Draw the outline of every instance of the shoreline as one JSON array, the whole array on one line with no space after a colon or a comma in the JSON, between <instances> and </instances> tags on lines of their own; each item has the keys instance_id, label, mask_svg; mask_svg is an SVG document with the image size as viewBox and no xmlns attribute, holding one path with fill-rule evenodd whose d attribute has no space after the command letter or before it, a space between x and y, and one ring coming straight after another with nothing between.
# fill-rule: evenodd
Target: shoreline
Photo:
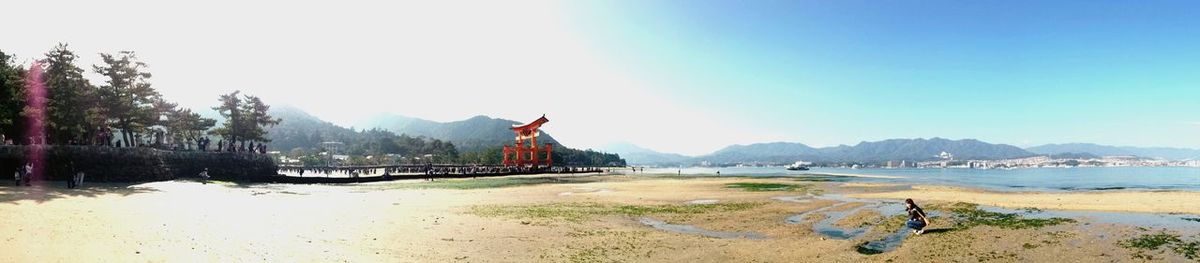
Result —
<instances>
[{"instance_id":1,"label":"shoreline","mask_svg":"<svg viewBox=\"0 0 1200 263\"><path fill-rule=\"evenodd\" d=\"M1182 213L1200 215L1200 205L1196 205L1196 200L1200 200L1200 192L1183 190L1100 190L1056 192L1050 191L1022 191L1018 192L998 191L982 188L935 185L912 185L909 190L901 190L846 194L850 197L872 199L900 199L911 198L947 202L963 202L1016 209L1031 208L1061 210L1148 213ZM890 184L855 183L859 185L876 187L892 185Z\"/></svg>"}]
</instances>

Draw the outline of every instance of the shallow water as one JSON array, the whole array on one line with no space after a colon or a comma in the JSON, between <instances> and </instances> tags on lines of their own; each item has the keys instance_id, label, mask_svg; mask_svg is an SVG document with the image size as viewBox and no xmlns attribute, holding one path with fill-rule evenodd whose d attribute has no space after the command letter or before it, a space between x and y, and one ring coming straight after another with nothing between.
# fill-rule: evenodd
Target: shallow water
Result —
<instances>
[{"instance_id":1,"label":"shallow water","mask_svg":"<svg viewBox=\"0 0 1200 263\"><path fill-rule=\"evenodd\" d=\"M864 243L856 247L858 252L864 254L878 254L892 251L899 247L906 238L912 234L911 228L903 227L893 233L880 240L875 240Z\"/></svg>"},{"instance_id":2,"label":"shallow water","mask_svg":"<svg viewBox=\"0 0 1200 263\"><path fill-rule=\"evenodd\" d=\"M719 202L719 200L713 199L702 199L698 200L693 200L685 202L685 204L694 205L700 205L715 204Z\"/></svg>"},{"instance_id":3,"label":"shallow water","mask_svg":"<svg viewBox=\"0 0 1200 263\"><path fill-rule=\"evenodd\" d=\"M603 188L576 187L570 192L562 192L557 195L562 196L568 196L577 194L598 193L608 193L613 192L611 189Z\"/></svg>"},{"instance_id":4,"label":"shallow water","mask_svg":"<svg viewBox=\"0 0 1200 263\"><path fill-rule=\"evenodd\" d=\"M707 230L692 225L674 224L670 224L666 222L652 218L644 217L639 220L642 224L661 230L678 233L699 235L707 237L727 239L735 239L739 238L754 239L765 239L768 237L763 234L755 232L728 232Z\"/></svg>"},{"instance_id":5,"label":"shallow water","mask_svg":"<svg viewBox=\"0 0 1200 263\"><path fill-rule=\"evenodd\" d=\"M779 196L775 197L770 198L773 200L785 202L806 203L808 203L812 201L811 197L809 196Z\"/></svg>"},{"instance_id":6,"label":"shallow water","mask_svg":"<svg viewBox=\"0 0 1200 263\"><path fill-rule=\"evenodd\" d=\"M873 228L870 225L856 228L842 228L835 225L835 223L851 215L853 215L865 209L875 210L885 217L901 213L904 211L903 205L897 203L877 200L850 198L838 195L817 196L816 199L831 200L842 202L842 204L825 207L795 215L785 218L785 222L791 224L798 224L803 223L808 216L814 214L824 214L826 217L813 223L812 227L813 231L834 239L848 240L860 237L868 232ZM856 208L842 211L827 211L851 203L864 203L866 204Z\"/></svg>"},{"instance_id":7,"label":"shallow water","mask_svg":"<svg viewBox=\"0 0 1200 263\"><path fill-rule=\"evenodd\" d=\"M1200 190L1200 167L1088 167L1066 168L1027 168L1006 170L998 169L931 168L925 169L910 168L902 169L858 169L836 168L814 168L808 171L788 171L781 167L725 167L721 168L699 167L690 168L657 168L647 169L643 174L674 174L678 172L687 175L701 175L714 176L717 171L726 176L760 176L813 177L828 178L832 175L851 175L884 176L892 178L873 178L842 176L834 176L839 181L945 185L975 187L1008 191L1075 191L1137 189Z\"/></svg>"}]
</instances>

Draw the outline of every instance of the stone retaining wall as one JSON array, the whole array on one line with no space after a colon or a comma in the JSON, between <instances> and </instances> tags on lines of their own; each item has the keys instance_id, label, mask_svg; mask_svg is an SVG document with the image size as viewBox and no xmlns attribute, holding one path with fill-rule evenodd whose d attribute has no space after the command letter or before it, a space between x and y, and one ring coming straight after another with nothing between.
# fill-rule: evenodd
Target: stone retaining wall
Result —
<instances>
[{"instance_id":1,"label":"stone retaining wall","mask_svg":"<svg viewBox=\"0 0 1200 263\"><path fill-rule=\"evenodd\" d=\"M243 179L250 180L258 177L277 176L278 167L268 155L248 153L177 151L169 151L146 148L120 148L96 146L42 146L0 146L0 178L11 179L16 168L26 162L28 156L41 151L45 161L44 167L35 166L36 180L64 180L75 170L80 170L86 173L86 181L99 182L137 182L170 180L178 178L196 177L204 168L209 168L209 173L214 179L235 180Z\"/></svg>"}]
</instances>

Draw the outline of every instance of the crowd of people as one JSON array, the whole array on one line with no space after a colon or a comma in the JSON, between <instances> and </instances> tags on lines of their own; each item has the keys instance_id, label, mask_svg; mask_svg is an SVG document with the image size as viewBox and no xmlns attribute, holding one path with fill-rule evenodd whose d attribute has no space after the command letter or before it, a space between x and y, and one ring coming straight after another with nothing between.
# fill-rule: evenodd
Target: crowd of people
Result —
<instances>
[{"instance_id":1,"label":"crowd of people","mask_svg":"<svg viewBox=\"0 0 1200 263\"><path fill-rule=\"evenodd\" d=\"M246 141L242 141L241 145L231 142L226 144L224 140L219 140L216 150L218 152L224 151L225 152L248 152L255 153L266 154L268 148L265 143L261 143L249 142L248 146ZM212 141L205 138L205 142L201 148L202 151L207 151L208 144Z\"/></svg>"},{"instance_id":2,"label":"crowd of people","mask_svg":"<svg viewBox=\"0 0 1200 263\"><path fill-rule=\"evenodd\" d=\"M382 176L401 175L478 175L532 173L576 173L603 172L603 168L593 167L535 167L471 165L437 165L428 164L422 165L379 166L375 167L281 167L279 172L296 174L303 176L307 173L328 176L337 174L349 177L358 177L362 175L372 175L382 173Z\"/></svg>"},{"instance_id":3,"label":"crowd of people","mask_svg":"<svg viewBox=\"0 0 1200 263\"><path fill-rule=\"evenodd\" d=\"M34 166L32 162L26 162L25 164L19 167L14 173L14 184L17 186L31 186L31 182L35 174L34 171ZM74 189L82 186L86 174L80 170L76 170L74 164L72 163L68 164L69 174L70 177L66 181L68 189Z\"/></svg>"}]
</instances>

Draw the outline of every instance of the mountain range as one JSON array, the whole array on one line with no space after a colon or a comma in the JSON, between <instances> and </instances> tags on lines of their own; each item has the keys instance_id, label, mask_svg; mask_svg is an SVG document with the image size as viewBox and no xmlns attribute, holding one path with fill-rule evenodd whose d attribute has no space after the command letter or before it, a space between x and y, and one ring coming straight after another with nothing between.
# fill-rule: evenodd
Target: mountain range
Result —
<instances>
[{"instance_id":1,"label":"mountain range","mask_svg":"<svg viewBox=\"0 0 1200 263\"><path fill-rule=\"evenodd\" d=\"M930 139L895 139L873 142L861 142L853 146L843 145L831 147L815 148L799 143L780 142L730 146L707 155L696 157L697 161L707 161L711 163L734 163L757 162L787 163L801 160L813 162L882 162L892 160L925 161L939 159L942 152L953 154L956 159L1003 159L1033 156L1034 154L1014 146L1002 144L991 144L972 139L954 140L939 138Z\"/></svg>"},{"instance_id":2,"label":"mountain range","mask_svg":"<svg viewBox=\"0 0 1200 263\"><path fill-rule=\"evenodd\" d=\"M820 148L794 142L779 142L732 145L702 156L692 156L659 152L628 143L611 144L601 148L603 152L616 153L631 164L648 165L690 165L706 162L716 164L751 163L789 163L797 161L824 162L855 162L918 161L937 160L942 152L952 154L955 159L964 160L968 159L987 160L1018 158L1040 155L1071 156L1080 158L1104 156L1129 156L1173 160L1200 159L1200 150L1194 149L1154 147L1121 147L1084 143L1050 144L1026 148L1003 144L994 144L972 139L953 140L935 137L928 139L896 139ZM477 151L512 143L513 135L508 128L521 123L516 121L482 116L451 122L439 122L392 114L380 114L357 123L356 127L378 128L401 134L452 142L460 153ZM274 138L272 146L280 150L319 144L321 140L347 140L355 135L356 131L321 120L295 107L281 106L271 108L272 115L286 120L268 133ZM554 137L543 131L538 143L552 143L562 146Z\"/></svg>"},{"instance_id":3,"label":"mountain range","mask_svg":"<svg viewBox=\"0 0 1200 263\"><path fill-rule=\"evenodd\" d=\"M1082 143L1042 145L1025 149L1007 144L993 144L972 139L952 140L937 137L929 139L894 139L872 142L861 142L853 146L845 145L817 148L794 142L778 142L728 146L710 154L692 157L675 154L657 152L630 144L619 147L609 147L604 150L620 154L631 164L646 165L689 165L704 162L715 164L756 163L789 163L797 161L822 162L857 162L918 161L938 160L942 151L951 154L957 160L989 160L1019 158L1041 155L1050 155L1062 158L1093 158L1103 156L1135 156L1147 158L1174 160L1200 159L1200 150L1176 148L1121 147Z\"/></svg>"},{"instance_id":4,"label":"mountain range","mask_svg":"<svg viewBox=\"0 0 1200 263\"><path fill-rule=\"evenodd\" d=\"M1171 148L1165 147L1146 147L1110 146L1087 143L1069 143L1065 144L1050 144L1032 147L1025 149L1031 152L1039 154L1085 153L1101 156L1134 156L1159 159L1176 160L1200 159L1200 149Z\"/></svg>"},{"instance_id":5,"label":"mountain range","mask_svg":"<svg viewBox=\"0 0 1200 263\"><path fill-rule=\"evenodd\" d=\"M614 153L618 153L622 157L627 160L638 160L640 164L653 164L673 166L676 165L690 165L693 157L672 153L663 153L640 147L630 143L615 143L603 147L602 151Z\"/></svg>"}]
</instances>

